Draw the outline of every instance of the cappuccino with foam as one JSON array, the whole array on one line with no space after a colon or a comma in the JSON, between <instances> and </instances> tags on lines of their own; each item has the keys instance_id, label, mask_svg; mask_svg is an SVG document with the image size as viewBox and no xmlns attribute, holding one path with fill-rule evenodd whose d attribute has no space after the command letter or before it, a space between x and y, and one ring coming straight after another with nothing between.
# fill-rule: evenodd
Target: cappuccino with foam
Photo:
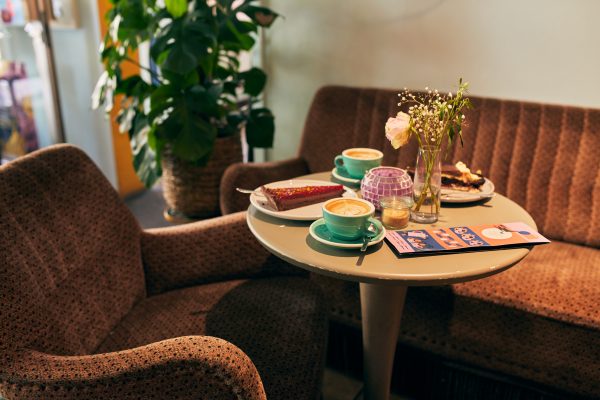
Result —
<instances>
[{"instance_id":1,"label":"cappuccino with foam","mask_svg":"<svg viewBox=\"0 0 600 400\"><path fill-rule=\"evenodd\" d=\"M334 214L346 216L357 216L369 213L371 212L371 208L366 204L360 201L352 199L339 199L334 201L327 204L326 206L326 210Z\"/></svg>"},{"instance_id":2,"label":"cappuccino with foam","mask_svg":"<svg viewBox=\"0 0 600 400\"><path fill-rule=\"evenodd\" d=\"M357 159L366 160L373 160L381 158L380 153L371 151L364 149L351 149L343 152L343 155L353 158Z\"/></svg>"}]
</instances>

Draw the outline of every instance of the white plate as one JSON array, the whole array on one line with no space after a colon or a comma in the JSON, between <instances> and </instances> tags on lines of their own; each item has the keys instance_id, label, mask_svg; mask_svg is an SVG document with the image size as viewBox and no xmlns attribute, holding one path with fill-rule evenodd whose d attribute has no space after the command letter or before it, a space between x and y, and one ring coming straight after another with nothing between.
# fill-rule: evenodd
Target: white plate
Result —
<instances>
[{"instance_id":1,"label":"white plate","mask_svg":"<svg viewBox=\"0 0 600 400\"><path fill-rule=\"evenodd\" d=\"M334 167L331 172L333 177L342 182L347 183L353 185L357 185L361 183L361 179L352 178L352 177L345 175L340 174L337 169L338 168Z\"/></svg>"},{"instance_id":2,"label":"white plate","mask_svg":"<svg viewBox=\"0 0 600 400\"><path fill-rule=\"evenodd\" d=\"M442 188L441 193L441 201L447 203L466 203L473 202L481 200L485 198L493 197L495 189L493 182L484 177L485 181L481 188L481 192L466 192L458 190L454 190Z\"/></svg>"},{"instance_id":3,"label":"white plate","mask_svg":"<svg viewBox=\"0 0 600 400\"><path fill-rule=\"evenodd\" d=\"M322 217L322 202L285 211L278 211L271 207L264 196L253 192L250 196L250 201L252 205L265 214L284 219L293 220L298 220L313 221ZM289 188L307 186L325 186L332 185L335 183L316 180L295 180L280 181L267 184L266 186L270 188ZM351 189L344 186L345 191L342 197L351 198L358 198L357 194Z\"/></svg>"},{"instance_id":4,"label":"white plate","mask_svg":"<svg viewBox=\"0 0 600 400\"><path fill-rule=\"evenodd\" d=\"M324 219L320 218L311 224L309 228L309 234L316 240L324 244L335 247L349 249L360 249L362 246L362 239L363 238L349 241L341 240L334 237L325 225ZM372 239L371 239L367 245L368 247L380 243L386 237L386 230L380 221L374 218L370 218L369 221L375 224L378 230L378 234Z\"/></svg>"}]
</instances>

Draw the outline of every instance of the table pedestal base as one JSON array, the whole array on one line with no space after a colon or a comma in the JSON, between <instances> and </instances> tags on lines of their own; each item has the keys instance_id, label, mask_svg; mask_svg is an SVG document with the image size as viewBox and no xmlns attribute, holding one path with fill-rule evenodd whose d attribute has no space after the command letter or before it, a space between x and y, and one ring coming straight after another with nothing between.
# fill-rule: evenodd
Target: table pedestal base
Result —
<instances>
[{"instance_id":1,"label":"table pedestal base","mask_svg":"<svg viewBox=\"0 0 600 400\"><path fill-rule=\"evenodd\" d=\"M396 345L400 329L400 324L407 287L398 285L386 285L366 283L360 283L360 290L362 322L364 369L364 400L389 400L391 376Z\"/></svg>"}]
</instances>

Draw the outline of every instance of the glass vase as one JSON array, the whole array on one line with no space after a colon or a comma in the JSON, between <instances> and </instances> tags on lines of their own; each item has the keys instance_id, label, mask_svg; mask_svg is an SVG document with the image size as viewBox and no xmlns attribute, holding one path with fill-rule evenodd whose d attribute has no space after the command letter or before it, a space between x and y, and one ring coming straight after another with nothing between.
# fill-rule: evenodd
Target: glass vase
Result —
<instances>
[{"instance_id":1,"label":"glass vase","mask_svg":"<svg viewBox=\"0 0 600 400\"><path fill-rule=\"evenodd\" d=\"M441 176L441 166L440 149L432 146L424 146L419 149L417 158L413 185L414 205L411 211L411 219L416 222L421 223L435 223L438 219L440 208Z\"/></svg>"}]
</instances>

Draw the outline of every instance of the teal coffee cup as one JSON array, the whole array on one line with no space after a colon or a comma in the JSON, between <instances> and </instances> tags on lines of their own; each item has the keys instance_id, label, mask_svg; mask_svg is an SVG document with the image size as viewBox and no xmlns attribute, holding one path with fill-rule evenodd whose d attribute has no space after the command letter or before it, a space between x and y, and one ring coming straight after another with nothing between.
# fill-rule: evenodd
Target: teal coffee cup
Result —
<instances>
[{"instance_id":1,"label":"teal coffee cup","mask_svg":"<svg viewBox=\"0 0 600 400\"><path fill-rule=\"evenodd\" d=\"M378 150L367 148L351 148L343 151L341 155L336 156L335 161L334 160L336 167L341 174L349 176L356 179L362 179L367 171L372 168L380 166L383 158L383 153Z\"/></svg>"},{"instance_id":2,"label":"teal coffee cup","mask_svg":"<svg viewBox=\"0 0 600 400\"><path fill-rule=\"evenodd\" d=\"M327 201L322 205L323 216L327 229L331 232L333 236L343 240L354 240L363 237L366 233L368 221L375 211L374 205L366 200L353 198L336 198Z\"/></svg>"}]
</instances>

